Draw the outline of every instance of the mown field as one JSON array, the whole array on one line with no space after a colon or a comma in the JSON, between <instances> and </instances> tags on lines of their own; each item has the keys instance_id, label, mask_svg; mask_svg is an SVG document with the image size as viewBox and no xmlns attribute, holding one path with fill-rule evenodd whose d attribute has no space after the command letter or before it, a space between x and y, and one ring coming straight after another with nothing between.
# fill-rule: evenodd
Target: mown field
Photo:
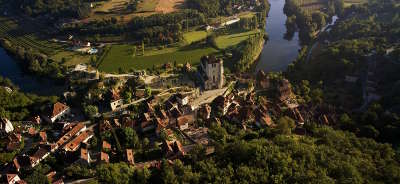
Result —
<instances>
[{"instance_id":1,"label":"mown field","mask_svg":"<svg viewBox=\"0 0 400 184\"><path fill-rule=\"evenodd\" d=\"M224 35L217 37L216 40L217 47L220 49L226 49L226 48L234 46L248 39L250 34L251 35L261 32L258 30L245 31L241 30L233 30L231 31L230 31Z\"/></svg>"},{"instance_id":2,"label":"mown field","mask_svg":"<svg viewBox=\"0 0 400 184\"><path fill-rule=\"evenodd\" d=\"M133 56L132 47L131 45L113 45L99 66L100 71L112 73L120 70L120 68L125 70L134 69L139 70L146 69L150 69L154 66L160 66L167 63L174 63L183 64L187 62L191 63L192 65L196 65L200 62L200 58L205 55L219 52L215 49L210 47L188 47L190 46L180 48L170 49L170 53L155 54L152 52L159 52L157 51L145 51L145 56ZM142 52L138 50L137 53Z\"/></svg>"},{"instance_id":3,"label":"mown field","mask_svg":"<svg viewBox=\"0 0 400 184\"><path fill-rule=\"evenodd\" d=\"M191 43L205 39L206 39L207 35L207 32L205 31L194 31L185 33L184 34L183 36L185 40L188 44L192 44Z\"/></svg>"}]
</instances>

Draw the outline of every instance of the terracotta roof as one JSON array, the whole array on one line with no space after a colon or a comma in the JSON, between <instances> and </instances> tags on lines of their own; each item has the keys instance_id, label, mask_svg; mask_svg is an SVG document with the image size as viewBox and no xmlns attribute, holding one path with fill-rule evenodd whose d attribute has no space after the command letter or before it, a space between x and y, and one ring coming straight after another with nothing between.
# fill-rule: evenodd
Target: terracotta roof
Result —
<instances>
[{"instance_id":1,"label":"terracotta roof","mask_svg":"<svg viewBox=\"0 0 400 184\"><path fill-rule=\"evenodd\" d=\"M28 134L32 136L36 135L37 132L36 131L34 127L30 127L28 130Z\"/></svg>"},{"instance_id":2,"label":"terracotta roof","mask_svg":"<svg viewBox=\"0 0 400 184\"><path fill-rule=\"evenodd\" d=\"M49 151L46 149L41 147L30 157L31 161L32 164L32 161L36 161L44 158L47 153L48 155Z\"/></svg>"},{"instance_id":3,"label":"terracotta roof","mask_svg":"<svg viewBox=\"0 0 400 184\"><path fill-rule=\"evenodd\" d=\"M134 165L134 155L132 149L126 149L126 154L128 163L132 165Z\"/></svg>"},{"instance_id":4,"label":"terracotta roof","mask_svg":"<svg viewBox=\"0 0 400 184\"><path fill-rule=\"evenodd\" d=\"M119 92L114 90L112 92L112 98L111 96L112 100L117 100L121 99L120 96Z\"/></svg>"},{"instance_id":5,"label":"terracotta roof","mask_svg":"<svg viewBox=\"0 0 400 184\"><path fill-rule=\"evenodd\" d=\"M63 145L79 132L86 127L85 126L83 123L79 123L75 126L68 132L62 137L58 140L56 144L59 146L62 146Z\"/></svg>"},{"instance_id":6,"label":"terracotta roof","mask_svg":"<svg viewBox=\"0 0 400 184\"><path fill-rule=\"evenodd\" d=\"M188 123L190 123L194 121L194 116L190 115L183 115L185 116L178 117L177 120L177 125L179 126L184 125Z\"/></svg>"},{"instance_id":7,"label":"terracotta roof","mask_svg":"<svg viewBox=\"0 0 400 184\"><path fill-rule=\"evenodd\" d=\"M101 122L99 128L100 126L100 130L101 132L111 130L112 128L112 127L109 121L107 120L105 120Z\"/></svg>"},{"instance_id":8,"label":"terracotta roof","mask_svg":"<svg viewBox=\"0 0 400 184\"><path fill-rule=\"evenodd\" d=\"M13 164L16 170L18 171L21 167L18 161L17 157L16 156L13 160Z\"/></svg>"},{"instance_id":9,"label":"terracotta roof","mask_svg":"<svg viewBox=\"0 0 400 184\"><path fill-rule=\"evenodd\" d=\"M108 163L109 163L109 155L107 153L103 152L101 152L100 156L100 160L105 162Z\"/></svg>"},{"instance_id":10,"label":"terracotta roof","mask_svg":"<svg viewBox=\"0 0 400 184\"><path fill-rule=\"evenodd\" d=\"M87 149L81 148L81 151L80 158L84 160L89 162L89 154Z\"/></svg>"},{"instance_id":11,"label":"terracotta roof","mask_svg":"<svg viewBox=\"0 0 400 184\"><path fill-rule=\"evenodd\" d=\"M64 184L64 183L63 179L60 179L56 181L51 184Z\"/></svg>"},{"instance_id":12,"label":"terracotta roof","mask_svg":"<svg viewBox=\"0 0 400 184\"><path fill-rule=\"evenodd\" d=\"M51 116L50 117L52 118L58 115L69 108L68 106L62 103L58 102L54 104L52 110Z\"/></svg>"},{"instance_id":13,"label":"terracotta roof","mask_svg":"<svg viewBox=\"0 0 400 184\"><path fill-rule=\"evenodd\" d=\"M7 178L7 182L10 183L14 178L18 176L17 174L6 174Z\"/></svg>"},{"instance_id":14,"label":"terracotta roof","mask_svg":"<svg viewBox=\"0 0 400 184\"><path fill-rule=\"evenodd\" d=\"M111 149L111 144L106 141L103 141L102 146L103 151L105 149Z\"/></svg>"},{"instance_id":15,"label":"terracotta roof","mask_svg":"<svg viewBox=\"0 0 400 184\"><path fill-rule=\"evenodd\" d=\"M76 137L74 139L64 146L64 149L67 151L76 151L81 143L86 141L87 140L92 136L93 136L93 132L92 132L88 130L86 131L85 131Z\"/></svg>"},{"instance_id":16,"label":"terracotta roof","mask_svg":"<svg viewBox=\"0 0 400 184\"><path fill-rule=\"evenodd\" d=\"M47 142L47 135L45 131L41 131L39 134L41 138L41 141L46 142Z\"/></svg>"},{"instance_id":17,"label":"terracotta roof","mask_svg":"<svg viewBox=\"0 0 400 184\"><path fill-rule=\"evenodd\" d=\"M56 176L56 171L52 171L50 172L46 175L49 181L52 182L54 179L55 174Z\"/></svg>"}]
</instances>

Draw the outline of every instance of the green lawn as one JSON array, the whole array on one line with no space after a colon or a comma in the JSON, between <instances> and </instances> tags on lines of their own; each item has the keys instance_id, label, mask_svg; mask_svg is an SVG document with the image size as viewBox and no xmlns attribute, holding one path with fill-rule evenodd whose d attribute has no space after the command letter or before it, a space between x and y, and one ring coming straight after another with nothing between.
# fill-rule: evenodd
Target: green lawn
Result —
<instances>
[{"instance_id":1,"label":"green lawn","mask_svg":"<svg viewBox=\"0 0 400 184\"><path fill-rule=\"evenodd\" d=\"M259 32L259 30L245 31L234 30L232 31L231 31L225 35L217 37L216 39L217 47L221 49L225 49L227 48L238 44L245 40L247 40L249 35L254 34Z\"/></svg>"},{"instance_id":2,"label":"green lawn","mask_svg":"<svg viewBox=\"0 0 400 184\"><path fill-rule=\"evenodd\" d=\"M202 40L206 38L207 36L207 32L205 31L194 31L185 33L184 34L183 36L187 43L190 44L194 42Z\"/></svg>"},{"instance_id":3,"label":"green lawn","mask_svg":"<svg viewBox=\"0 0 400 184\"><path fill-rule=\"evenodd\" d=\"M161 65L167 63L173 63L175 62L183 64L188 62L194 65L199 64L201 56L219 52L215 49L210 47L198 47L194 48L188 47L177 48L176 50L170 49L171 52L169 52L158 54L154 54L153 51L146 51L144 56L140 56L132 57L132 45L112 45L111 49L100 65L98 70L105 72L118 72L120 68L127 70L132 68L141 70L142 69L148 69L154 66Z\"/></svg>"}]
</instances>

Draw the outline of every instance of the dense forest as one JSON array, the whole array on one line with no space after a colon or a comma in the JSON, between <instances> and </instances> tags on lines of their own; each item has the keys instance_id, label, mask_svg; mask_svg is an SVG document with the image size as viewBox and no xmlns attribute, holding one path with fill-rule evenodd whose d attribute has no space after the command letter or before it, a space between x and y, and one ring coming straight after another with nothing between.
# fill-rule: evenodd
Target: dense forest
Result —
<instances>
[{"instance_id":1,"label":"dense forest","mask_svg":"<svg viewBox=\"0 0 400 184\"><path fill-rule=\"evenodd\" d=\"M53 18L69 18L67 17L76 18L82 18L86 17L90 14L91 8L90 10L90 5L88 0L13 0L12 4L26 14L30 16L48 15Z\"/></svg>"},{"instance_id":2,"label":"dense forest","mask_svg":"<svg viewBox=\"0 0 400 184\"><path fill-rule=\"evenodd\" d=\"M372 138L381 142L393 143L396 149L398 149L400 126L399 108L400 100L398 96L400 76L398 72L400 68L398 63L399 57L392 53L399 50L398 44L400 40L399 31L400 20L399 16L400 8L395 1L371 1L367 4L360 6L354 6L343 12L343 20L339 21L331 30L320 36L320 40L325 40L325 44L319 48L318 54L308 60L307 52L302 52L297 61L288 69L287 76L301 88L305 81L310 82L311 86L323 89L325 103L335 105L342 113L338 127L355 133L359 136ZM370 105L368 109L362 110L362 90L367 83L375 83L373 90L377 91L381 96L380 100ZM357 76L355 84L350 84L345 81L346 76ZM369 80L365 79L368 74Z\"/></svg>"}]
</instances>

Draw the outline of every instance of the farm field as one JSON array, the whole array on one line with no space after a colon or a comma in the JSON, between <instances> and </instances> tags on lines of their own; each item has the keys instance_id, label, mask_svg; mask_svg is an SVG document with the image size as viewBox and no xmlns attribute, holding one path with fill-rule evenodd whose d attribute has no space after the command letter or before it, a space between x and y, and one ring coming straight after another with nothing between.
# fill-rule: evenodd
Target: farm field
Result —
<instances>
[{"instance_id":1,"label":"farm field","mask_svg":"<svg viewBox=\"0 0 400 184\"><path fill-rule=\"evenodd\" d=\"M179 64L183 64L187 62L191 63L192 65L196 65L200 62L200 58L205 55L219 52L215 49L210 47L196 47L194 48L190 47L186 47L176 48L176 50L168 53L158 54L155 55L151 53L153 51L145 51L145 52L145 56L140 56L132 57L132 45L113 45L108 53L105 57L101 64L100 62L99 70L105 72L118 72L120 68L127 70L132 68L141 70L144 69L149 69L155 66L159 66L168 63L174 63L175 61Z\"/></svg>"},{"instance_id":2,"label":"farm field","mask_svg":"<svg viewBox=\"0 0 400 184\"><path fill-rule=\"evenodd\" d=\"M136 11L133 11L127 8L130 0L111 0L107 1L94 3L95 8L92 14L87 20L92 20L107 19L113 17L118 19L121 21L126 22L137 16L147 16L152 15L158 13L168 13L176 11L183 2L183 0L143 0L138 3Z\"/></svg>"},{"instance_id":3,"label":"farm field","mask_svg":"<svg viewBox=\"0 0 400 184\"><path fill-rule=\"evenodd\" d=\"M31 48L44 54L51 55L55 53L62 48L62 45L50 42L43 38L39 38L37 34L40 32L36 29L42 29L36 25L28 23L29 22L21 21L17 22L8 18L4 17L0 17L0 36L10 41L14 44L27 48Z\"/></svg>"},{"instance_id":4,"label":"farm field","mask_svg":"<svg viewBox=\"0 0 400 184\"><path fill-rule=\"evenodd\" d=\"M184 1L185 0L159 0L159 1L156 7L155 6L155 11L158 12L168 13L176 11L179 7L180 6L181 6Z\"/></svg>"},{"instance_id":5,"label":"farm field","mask_svg":"<svg viewBox=\"0 0 400 184\"><path fill-rule=\"evenodd\" d=\"M156 8L160 1L161 0L144 0L139 3L137 8L137 12L154 12Z\"/></svg>"},{"instance_id":6,"label":"farm field","mask_svg":"<svg viewBox=\"0 0 400 184\"><path fill-rule=\"evenodd\" d=\"M185 40L188 44L192 44L191 43L205 39L206 39L207 35L207 32L205 31L194 31L185 33L184 34L183 36Z\"/></svg>"},{"instance_id":7,"label":"farm field","mask_svg":"<svg viewBox=\"0 0 400 184\"><path fill-rule=\"evenodd\" d=\"M82 55L78 53L65 50L68 45L59 43L51 42L49 38L42 36L47 34L43 32L49 29L35 22L16 18L12 20L7 17L0 17L0 37L4 38L10 41L12 44L31 49L46 55L55 61L61 62L63 57L68 61L65 63L61 63L67 66L88 62L90 60L90 56L86 55Z\"/></svg>"},{"instance_id":8,"label":"farm field","mask_svg":"<svg viewBox=\"0 0 400 184\"><path fill-rule=\"evenodd\" d=\"M74 66L78 64L85 63L89 63L90 59L90 56L85 54L76 53L76 52L65 51L61 51L54 55L49 58L53 59L53 60L61 62L65 57L66 61L67 62L63 63L62 64L66 66Z\"/></svg>"},{"instance_id":9,"label":"farm field","mask_svg":"<svg viewBox=\"0 0 400 184\"><path fill-rule=\"evenodd\" d=\"M216 40L217 47L220 49L225 49L232 46L236 45L248 39L250 35L261 32L258 30L246 31L238 30L234 30L225 35L217 37Z\"/></svg>"}]
</instances>

